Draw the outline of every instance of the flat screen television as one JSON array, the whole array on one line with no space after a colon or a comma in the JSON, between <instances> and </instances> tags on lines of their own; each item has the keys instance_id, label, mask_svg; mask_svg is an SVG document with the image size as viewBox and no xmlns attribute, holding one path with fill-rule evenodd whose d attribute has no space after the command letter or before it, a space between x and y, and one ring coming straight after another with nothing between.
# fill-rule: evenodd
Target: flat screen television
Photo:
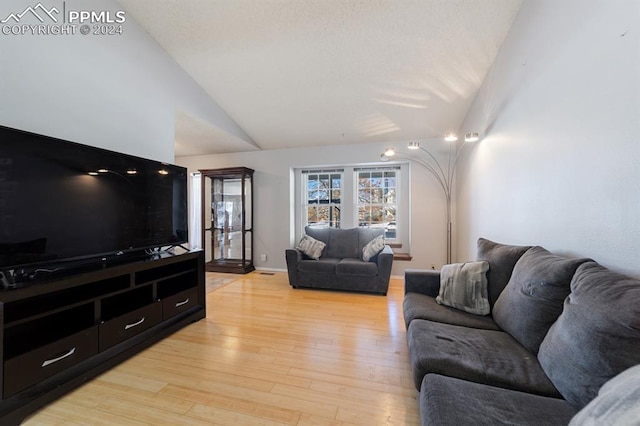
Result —
<instances>
[{"instance_id":1,"label":"flat screen television","mask_svg":"<svg viewBox=\"0 0 640 426\"><path fill-rule=\"evenodd\" d=\"M6 127L0 125L0 272L5 285L9 279L28 278L32 279L41 272L53 271L68 265L105 261L108 257L116 257L181 244L187 242L187 170L182 167Z\"/></svg>"}]
</instances>

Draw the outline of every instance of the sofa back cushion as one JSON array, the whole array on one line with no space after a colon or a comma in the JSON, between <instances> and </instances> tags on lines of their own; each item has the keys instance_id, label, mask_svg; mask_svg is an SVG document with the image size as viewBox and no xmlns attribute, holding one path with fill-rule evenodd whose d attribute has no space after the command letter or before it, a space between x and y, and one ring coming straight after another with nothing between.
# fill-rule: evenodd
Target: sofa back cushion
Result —
<instances>
[{"instance_id":1,"label":"sofa back cushion","mask_svg":"<svg viewBox=\"0 0 640 426\"><path fill-rule=\"evenodd\" d=\"M532 246L520 246L508 245L494 242L483 238L479 238L477 244L477 260L484 260L489 262L489 269L487 273L488 296L490 305L493 306L510 279L514 267L519 258Z\"/></svg>"},{"instance_id":2,"label":"sofa back cushion","mask_svg":"<svg viewBox=\"0 0 640 426\"><path fill-rule=\"evenodd\" d=\"M540 346L538 358L543 369L554 385L567 401L579 410L594 398L604 383L628 368L640 363L640 280L627 277L613 272L594 262L587 262L578 267L571 284L571 293L565 300L563 310L557 321L553 324Z\"/></svg>"},{"instance_id":3,"label":"sofa back cushion","mask_svg":"<svg viewBox=\"0 0 640 426\"><path fill-rule=\"evenodd\" d=\"M305 226L305 234L311 237L328 245L329 243L330 232L332 228L326 227L319 227Z\"/></svg>"},{"instance_id":4,"label":"sofa back cushion","mask_svg":"<svg viewBox=\"0 0 640 426\"><path fill-rule=\"evenodd\" d=\"M360 259L362 256L361 248L359 248L359 241L358 228L346 229L332 228L328 227L324 228L311 227L307 226L304 232L315 239L323 242L327 245L322 255L322 257L343 259L341 258L356 258Z\"/></svg>"},{"instance_id":5,"label":"sofa back cushion","mask_svg":"<svg viewBox=\"0 0 640 426\"><path fill-rule=\"evenodd\" d=\"M569 295L571 281L578 267L590 259L570 259L553 254L541 247L537 246L525 252L516 264L510 279L507 285L498 298L493 308L493 316L496 323L530 351L537 354L540 345L551 326L562 312L564 299Z\"/></svg>"}]
</instances>

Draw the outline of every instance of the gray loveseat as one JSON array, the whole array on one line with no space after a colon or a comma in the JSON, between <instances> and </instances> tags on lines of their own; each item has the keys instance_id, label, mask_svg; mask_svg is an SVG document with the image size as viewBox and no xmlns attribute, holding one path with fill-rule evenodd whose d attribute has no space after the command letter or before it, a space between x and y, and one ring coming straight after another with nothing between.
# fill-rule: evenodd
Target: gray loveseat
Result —
<instances>
[{"instance_id":1,"label":"gray loveseat","mask_svg":"<svg viewBox=\"0 0 640 426\"><path fill-rule=\"evenodd\" d=\"M384 229L355 228L349 229L327 228L317 228L306 226L305 233L309 236L326 244L319 259L311 259L298 249L287 249L285 254L290 285L294 288L314 288L356 291L387 295L393 259L393 252L389 246L385 245L382 251L367 261L363 261L363 248L376 237L384 234Z\"/></svg>"},{"instance_id":2,"label":"gray loveseat","mask_svg":"<svg viewBox=\"0 0 640 426\"><path fill-rule=\"evenodd\" d=\"M477 258L488 262L487 283L491 313L483 317L436 303L440 285L439 271L409 270L405 271L405 296L403 308L414 384L419 392L419 406L423 425L551 425L584 424L589 421L601 424L629 413L632 405L635 415L640 415L640 321L640 281L613 272L589 259L570 259L550 253L541 247L510 246L479 239ZM634 422L609 424L640 424L636 416ZM631 369L636 371L635 376L629 377ZM613 390L602 387L606 382ZM620 407L626 397L626 407Z\"/></svg>"}]
</instances>

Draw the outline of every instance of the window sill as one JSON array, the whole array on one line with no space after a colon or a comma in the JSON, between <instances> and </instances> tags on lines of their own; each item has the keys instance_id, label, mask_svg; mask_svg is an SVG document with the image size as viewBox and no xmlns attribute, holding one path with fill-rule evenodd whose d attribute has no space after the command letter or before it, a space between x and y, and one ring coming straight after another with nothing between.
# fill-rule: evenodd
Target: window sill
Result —
<instances>
[{"instance_id":1,"label":"window sill","mask_svg":"<svg viewBox=\"0 0 640 426\"><path fill-rule=\"evenodd\" d=\"M394 252L394 254L393 259L397 261L410 261L412 260L412 256L408 253L398 253Z\"/></svg>"}]
</instances>

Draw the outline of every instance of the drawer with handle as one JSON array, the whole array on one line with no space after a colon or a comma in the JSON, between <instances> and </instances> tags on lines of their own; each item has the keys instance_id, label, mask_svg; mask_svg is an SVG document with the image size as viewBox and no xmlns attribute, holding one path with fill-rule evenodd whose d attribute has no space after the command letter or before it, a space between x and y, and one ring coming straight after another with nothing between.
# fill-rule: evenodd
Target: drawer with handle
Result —
<instances>
[{"instance_id":1,"label":"drawer with handle","mask_svg":"<svg viewBox=\"0 0 640 426\"><path fill-rule=\"evenodd\" d=\"M160 323L162 319L162 307L161 302L156 302L100 324L99 348L101 352L106 349L130 338Z\"/></svg>"},{"instance_id":2,"label":"drawer with handle","mask_svg":"<svg viewBox=\"0 0 640 426\"><path fill-rule=\"evenodd\" d=\"M192 288L168 297L162 300L163 306L163 318L167 319L180 313L188 310L193 307L198 305L198 297L197 288Z\"/></svg>"},{"instance_id":3,"label":"drawer with handle","mask_svg":"<svg viewBox=\"0 0 640 426\"><path fill-rule=\"evenodd\" d=\"M92 327L13 358L5 361L4 366L4 399L26 388L73 366L82 361L98 353L98 327Z\"/></svg>"}]
</instances>

